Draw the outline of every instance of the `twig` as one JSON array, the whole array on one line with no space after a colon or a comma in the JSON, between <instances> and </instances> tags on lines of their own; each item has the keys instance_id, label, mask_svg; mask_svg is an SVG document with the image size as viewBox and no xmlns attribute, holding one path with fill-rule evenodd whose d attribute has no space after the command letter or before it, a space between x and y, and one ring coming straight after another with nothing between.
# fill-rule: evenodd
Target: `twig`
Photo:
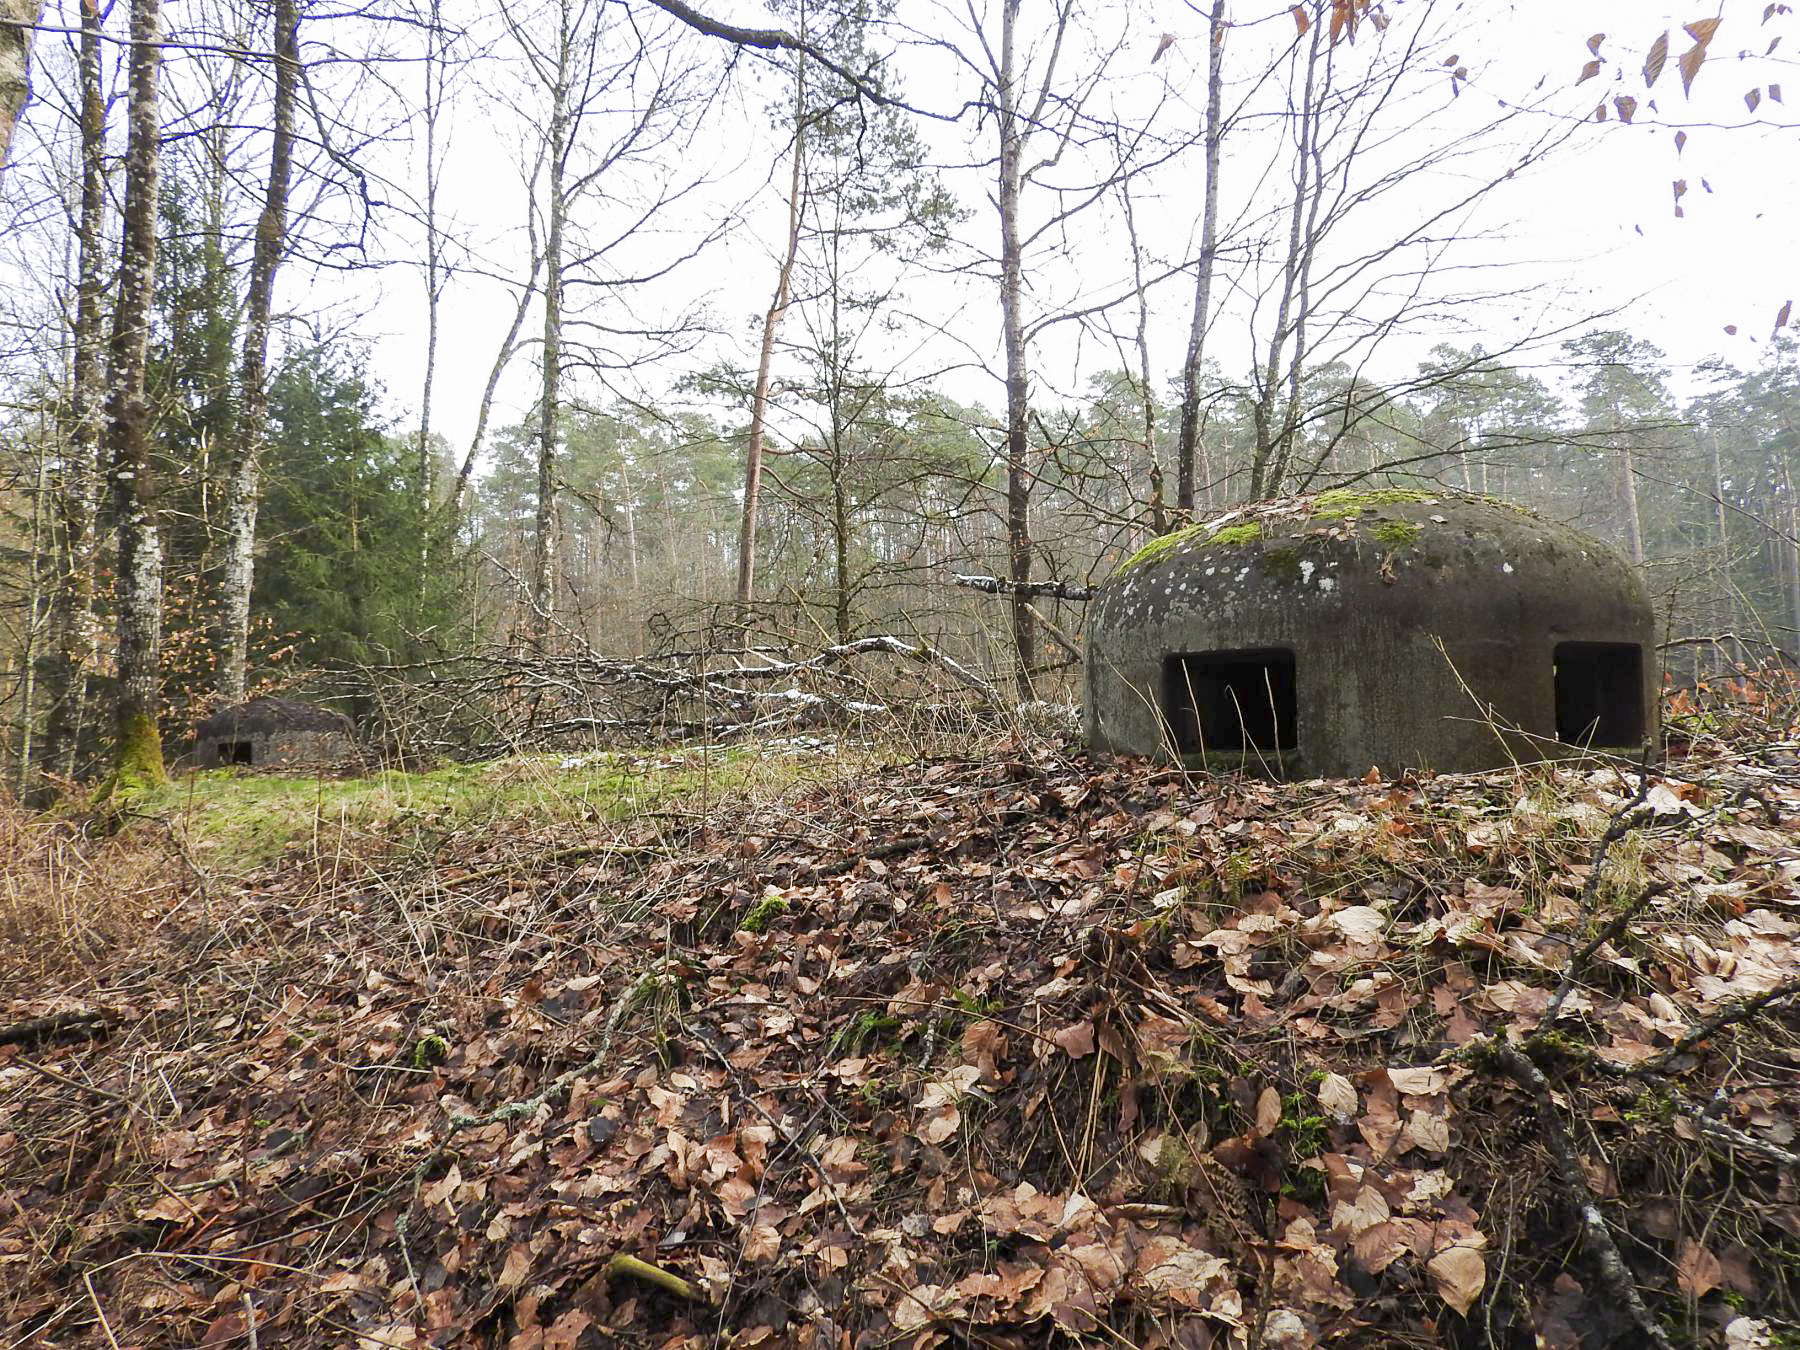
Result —
<instances>
[{"instance_id":1,"label":"twig","mask_svg":"<svg viewBox=\"0 0 1800 1350\"><path fill-rule=\"evenodd\" d=\"M1551 1156L1558 1182L1578 1212L1584 1247L1596 1266L1603 1287L1631 1317L1649 1345L1659 1350L1673 1350L1670 1340L1646 1306L1582 1172L1571 1136L1552 1100L1548 1080L1523 1051L1501 1040L1487 1046L1487 1056L1533 1097L1545 1145Z\"/></svg>"},{"instance_id":2,"label":"twig","mask_svg":"<svg viewBox=\"0 0 1800 1350\"><path fill-rule=\"evenodd\" d=\"M1021 583L985 575L954 574L953 579L955 584L989 594L1033 597L1047 596L1068 601L1085 601L1093 598L1093 588L1060 581L1027 582Z\"/></svg>"},{"instance_id":3,"label":"twig","mask_svg":"<svg viewBox=\"0 0 1800 1350\"><path fill-rule=\"evenodd\" d=\"M1632 902L1624 907L1601 931L1570 958L1562 979L1547 1006L1543 1021L1545 1025L1554 1023L1567 996L1574 988L1586 964L1599 949L1619 936L1650 900L1668 891L1672 885L1667 882L1659 882L1646 887Z\"/></svg>"},{"instance_id":4,"label":"twig","mask_svg":"<svg viewBox=\"0 0 1800 1350\"><path fill-rule=\"evenodd\" d=\"M1651 1058L1636 1064L1609 1066L1606 1061L1596 1061L1622 1076L1635 1077L1659 1074L1670 1068L1675 1060L1727 1026L1747 1020L1776 1002L1800 994L1800 977L1794 977L1758 995L1730 1001L1713 1014L1688 1029L1670 1046Z\"/></svg>"},{"instance_id":5,"label":"twig","mask_svg":"<svg viewBox=\"0 0 1800 1350\"><path fill-rule=\"evenodd\" d=\"M77 1039L96 1036L110 1026L110 1019L107 1014L91 1011L72 1011L26 1021L0 1029L0 1045L13 1044L31 1046L48 1039Z\"/></svg>"},{"instance_id":6,"label":"twig","mask_svg":"<svg viewBox=\"0 0 1800 1350\"><path fill-rule=\"evenodd\" d=\"M39 1063L19 1056L13 1061L63 1085L121 1104L129 1110L133 1109L133 1103L125 1096L97 1086L66 1076Z\"/></svg>"},{"instance_id":7,"label":"twig","mask_svg":"<svg viewBox=\"0 0 1800 1350\"><path fill-rule=\"evenodd\" d=\"M83 1283L104 1335L112 1350L120 1350L119 1344L107 1318L93 1285L90 1272L84 1270L82 1276Z\"/></svg>"},{"instance_id":8,"label":"twig","mask_svg":"<svg viewBox=\"0 0 1800 1350\"><path fill-rule=\"evenodd\" d=\"M623 1253L612 1256L607 1268L610 1276L630 1276L653 1284L679 1297L696 1302L707 1302L705 1296L697 1287L681 1277L652 1264Z\"/></svg>"}]
</instances>

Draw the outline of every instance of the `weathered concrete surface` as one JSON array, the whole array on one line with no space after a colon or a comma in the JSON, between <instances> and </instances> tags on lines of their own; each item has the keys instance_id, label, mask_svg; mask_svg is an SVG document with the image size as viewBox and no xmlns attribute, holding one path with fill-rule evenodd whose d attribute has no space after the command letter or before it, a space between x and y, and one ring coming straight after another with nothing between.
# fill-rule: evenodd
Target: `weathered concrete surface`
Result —
<instances>
[{"instance_id":1,"label":"weathered concrete surface","mask_svg":"<svg viewBox=\"0 0 1800 1350\"><path fill-rule=\"evenodd\" d=\"M1603 722L1635 731L1630 744L1607 746L1635 753L1656 738L1655 620L1641 577L1621 555L1577 531L1500 503L1452 496L1379 491L1334 493L1262 503L1151 542L1099 589L1088 614L1086 727L1094 747L1215 766L1241 763L1290 778L1420 770L1473 771L1567 752L1575 747L1558 739L1557 647L1563 643L1629 644L1598 649L1613 675L1583 695L1576 686L1596 681L1565 648L1565 725L1571 704L1604 705ZM1292 748L1176 753L1169 716L1164 662L1169 655L1287 648L1294 656Z\"/></svg>"},{"instance_id":2,"label":"weathered concrete surface","mask_svg":"<svg viewBox=\"0 0 1800 1350\"><path fill-rule=\"evenodd\" d=\"M290 767L339 763L361 757L363 749L352 722L345 716L293 700L265 696L223 709L197 724L194 762L203 768L237 763L257 767Z\"/></svg>"}]
</instances>

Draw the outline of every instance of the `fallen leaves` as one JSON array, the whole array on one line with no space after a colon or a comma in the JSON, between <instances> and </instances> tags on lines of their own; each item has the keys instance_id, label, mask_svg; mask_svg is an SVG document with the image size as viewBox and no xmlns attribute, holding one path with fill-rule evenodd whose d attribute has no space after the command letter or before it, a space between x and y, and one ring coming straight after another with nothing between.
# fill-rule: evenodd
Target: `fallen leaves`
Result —
<instances>
[{"instance_id":1,"label":"fallen leaves","mask_svg":"<svg viewBox=\"0 0 1800 1350\"><path fill-rule=\"evenodd\" d=\"M55 1191L11 1141L79 1134L109 1101L0 1062L0 1311L74 1300L14 1213L63 1214L100 1240L164 1251L254 1251L261 1344L446 1344L478 1321L518 1350L597 1343L703 1345L722 1316L745 1345L1005 1343L1166 1325L1166 1345L1212 1344L1260 1325L1265 1345L1315 1346L1346 1330L1401 1342L1448 1318L1482 1316L1512 1202L1554 1213L1528 1102L1480 1068L1482 1047L1539 1033L1573 950L1601 927L1617 875L1591 876L1594 841L1633 793L1616 773L1299 785L1147 777L1140 767L1022 753L938 764L697 826L690 844L514 875L479 853L441 864L492 888L465 886L426 919L443 938L428 963L364 887L285 872L261 880L250 931L291 935L286 954L214 943L200 911L136 956L196 1008L192 1024L139 1013L129 1055L93 1042L59 1049L50 1068L128 1099L152 1082L159 1112L141 1137L148 1186L112 1211L97 1172ZM1715 1124L1778 1153L1795 1139L1794 1091L1730 1079L1735 1023L1683 1047L1691 1029L1800 973L1800 788L1776 773L1715 786L1692 775L1650 785L1635 866L1671 891L1623 925L1560 1005L1555 1091L1595 1143L1580 1172L1619 1223L1639 1223L1670 1261L1640 1279L1670 1299L1767 1298L1756 1253L1720 1244L1622 1162L1651 1149L1694 1160L1719 1147L1692 1116L1660 1117L1630 1075L1663 1056L1676 1091L1722 1101ZM98 1295L145 1347L237 1335L249 1267L215 1276L187 1266L131 1287L126 1264L96 1277ZM1598 1314L1552 1244L1509 1251L1507 1271L1547 1345ZM1800 1233L1800 1213L1760 1154L1737 1151L1729 1175L1773 1228ZM644 1280L605 1278L614 1256L634 1256L720 1301L703 1315ZM836 840L919 842L858 865L792 841L796 814ZM306 932L344 932L341 912L372 928L351 955L305 945ZM756 934L736 922L773 893L788 908ZM1734 1344L1759 1345L1759 1318L1739 1317ZM413 1059L426 1028L444 1052Z\"/></svg>"}]
</instances>

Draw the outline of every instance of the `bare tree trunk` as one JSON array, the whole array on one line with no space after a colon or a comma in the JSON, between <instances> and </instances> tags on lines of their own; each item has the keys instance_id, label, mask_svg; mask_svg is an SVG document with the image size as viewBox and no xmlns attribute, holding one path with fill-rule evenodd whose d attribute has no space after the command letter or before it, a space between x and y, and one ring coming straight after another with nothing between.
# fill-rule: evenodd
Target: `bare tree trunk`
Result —
<instances>
[{"instance_id":1,"label":"bare tree trunk","mask_svg":"<svg viewBox=\"0 0 1800 1350\"><path fill-rule=\"evenodd\" d=\"M16 124L30 96L29 61L36 26L42 14L41 0L0 0L0 39L0 175L10 161L10 148Z\"/></svg>"},{"instance_id":2,"label":"bare tree trunk","mask_svg":"<svg viewBox=\"0 0 1800 1350\"><path fill-rule=\"evenodd\" d=\"M454 531L462 497L467 489L489 422L498 384L515 351L531 299L536 294L537 278L544 260L534 246L531 271L519 298L511 324L491 366L478 410L476 427L458 473L450 488L444 507L446 535Z\"/></svg>"},{"instance_id":3,"label":"bare tree trunk","mask_svg":"<svg viewBox=\"0 0 1800 1350\"><path fill-rule=\"evenodd\" d=\"M442 263L443 245L437 222L438 169L437 134L443 95L440 0L432 0L429 10L428 47L424 64L425 191L424 216L426 252L426 311L427 335L416 461L419 519L430 519L434 490L430 445L431 422L439 333L440 304L443 290ZM422 592L430 560L431 531L422 531L420 543L420 587Z\"/></svg>"},{"instance_id":4,"label":"bare tree trunk","mask_svg":"<svg viewBox=\"0 0 1800 1350\"><path fill-rule=\"evenodd\" d=\"M148 335L156 272L156 226L159 168L159 0L132 0L130 78L120 277L111 348L111 388L107 413L111 479L118 534L119 610L115 720L115 782L124 787L159 782L165 775L158 725L161 669L162 567L158 500L148 435L150 411L145 395Z\"/></svg>"},{"instance_id":5,"label":"bare tree trunk","mask_svg":"<svg viewBox=\"0 0 1800 1350\"><path fill-rule=\"evenodd\" d=\"M236 435L227 487L227 533L221 603L223 635L217 690L226 704L242 702L246 691L248 637L262 458L266 439L268 404L267 367L274 285L286 246L286 228L298 78L298 40L299 10L297 0L273 0L275 79L270 169L264 205L257 226L247 294Z\"/></svg>"},{"instance_id":6,"label":"bare tree trunk","mask_svg":"<svg viewBox=\"0 0 1800 1350\"><path fill-rule=\"evenodd\" d=\"M45 767L69 778L76 772L79 743L87 712L88 678L99 645L92 605L96 550L100 442L104 394L103 275L104 223L106 207L104 166L106 109L101 80L101 22L98 0L82 0L83 27L78 60L80 94L81 198L76 229L77 277L69 422L61 498L61 561L54 625L53 691L46 732Z\"/></svg>"},{"instance_id":7,"label":"bare tree trunk","mask_svg":"<svg viewBox=\"0 0 1800 1350\"><path fill-rule=\"evenodd\" d=\"M1226 30L1226 0L1215 0L1209 19L1209 48L1207 102L1204 133L1205 182L1194 309L1183 373L1183 388L1178 455L1177 509L1185 519L1191 519L1196 505L1196 465L1201 456L1198 431L1205 336L1210 314L1210 297L1217 256L1218 185L1222 136L1222 53Z\"/></svg>"},{"instance_id":8,"label":"bare tree trunk","mask_svg":"<svg viewBox=\"0 0 1800 1350\"><path fill-rule=\"evenodd\" d=\"M1622 507L1624 512L1630 556L1635 564L1643 567L1646 558L1635 469L1635 457L1628 440L1621 445L1619 489Z\"/></svg>"},{"instance_id":9,"label":"bare tree trunk","mask_svg":"<svg viewBox=\"0 0 1800 1350\"><path fill-rule=\"evenodd\" d=\"M535 643L542 646L548 639L555 599L557 463L561 366L562 280L565 213L565 173L569 154L568 105L572 35L570 0L561 3L549 132L549 212L545 257L545 308L543 329L535 552L531 594L533 611L528 628Z\"/></svg>"},{"instance_id":10,"label":"bare tree trunk","mask_svg":"<svg viewBox=\"0 0 1800 1350\"><path fill-rule=\"evenodd\" d=\"M1006 522L1011 581L1022 583L1030 581L1034 558L1029 512L1032 483L1028 458L1029 376L1023 324L1023 262L1019 220L1025 134L1020 113L1015 64L1015 32L1022 0L1003 0L999 83L999 172L997 201L1002 235L1001 297L1006 367L1007 418L1006 433L1007 503ZM1034 697L1030 671L1035 662L1037 639L1028 597L1017 589L1011 598L1011 622L1018 665L1016 679L1019 697L1028 700Z\"/></svg>"},{"instance_id":11,"label":"bare tree trunk","mask_svg":"<svg viewBox=\"0 0 1800 1350\"><path fill-rule=\"evenodd\" d=\"M1156 536L1167 530L1163 474L1155 443L1156 404L1153 389L1148 337L1149 313L1147 290L1143 273L1143 254L1135 222L1128 178L1121 186L1121 197L1132 253L1137 320L1135 335L1142 420L1140 443L1145 461L1150 495L1150 530ZM1129 464L1124 477L1129 491L1132 477ZM1135 537L1129 542L1135 547Z\"/></svg>"},{"instance_id":12,"label":"bare tree trunk","mask_svg":"<svg viewBox=\"0 0 1800 1350\"><path fill-rule=\"evenodd\" d=\"M805 63L802 55L796 65L792 160L786 244L771 305L765 315L752 403L745 467L745 483L740 521L736 599L737 623L747 623L754 590L757 526L765 436L765 425L776 331L789 305L792 275L797 257L801 233L805 127Z\"/></svg>"},{"instance_id":13,"label":"bare tree trunk","mask_svg":"<svg viewBox=\"0 0 1800 1350\"><path fill-rule=\"evenodd\" d=\"M851 598L850 545L852 526L847 479L847 456L843 453L840 429L834 425L832 458L833 532L835 584L835 629L839 644L851 641Z\"/></svg>"},{"instance_id":14,"label":"bare tree trunk","mask_svg":"<svg viewBox=\"0 0 1800 1350\"><path fill-rule=\"evenodd\" d=\"M1733 630L1735 607L1732 591L1728 524L1719 440L1716 429L1709 428L1707 432L1712 495L1715 509L1713 558L1714 562L1714 608L1713 627L1715 632L1722 633ZM1715 647L1711 653L1711 663L1717 667L1722 655L1734 660L1742 660L1742 646L1738 643L1735 650L1723 654Z\"/></svg>"},{"instance_id":15,"label":"bare tree trunk","mask_svg":"<svg viewBox=\"0 0 1800 1350\"><path fill-rule=\"evenodd\" d=\"M26 621L20 653L20 732L16 786L23 791L30 782L36 739L37 674L40 634L45 625L45 603L52 588L46 584L45 561L52 551L47 545L52 528L49 523L49 448L40 441L32 500Z\"/></svg>"},{"instance_id":16,"label":"bare tree trunk","mask_svg":"<svg viewBox=\"0 0 1800 1350\"><path fill-rule=\"evenodd\" d=\"M1300 117L1294 201L1290 219L1290 232L1276 319L1270 338L1253 420L1256 435L1249 496L1254 500L1280 490L1279 460L1285 432L1274 425L1275 402L1280 378L1282 353L1291 329L1291 318L1302 259L1312 165L1310 151L1313 129L1313 99L1319 45L1323 26L1314 17L1308 54Z\"/></svg>"}]
</instances>

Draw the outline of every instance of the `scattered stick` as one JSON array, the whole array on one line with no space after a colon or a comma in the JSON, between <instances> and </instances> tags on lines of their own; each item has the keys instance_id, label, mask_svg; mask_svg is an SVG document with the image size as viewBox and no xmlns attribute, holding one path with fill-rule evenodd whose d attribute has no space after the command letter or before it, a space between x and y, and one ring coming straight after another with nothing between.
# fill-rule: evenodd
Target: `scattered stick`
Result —
<instances>
[{"instance_id":1,"label":"scattered stick","mask_svg":"<svg viewBox=\"0 0 1800 1350\"><path fill-rule=\"evenodd\" d=\"M0 1045L15 1044L31 1048L47 1040L71 1040L97 1037L110 1027L111 1021L107 1014L91 1011L72 1011L26 1021L0 1029Z\"/></svg>"},{"instance_id":2,"label":"scattered stick","mask_svg":"<svg viewBox=\"0 0 1800 1350\"><path fill-rule=\"evenodd\" d=\"M1021 583L986 575L953 574L955 584L989 594L1022 596L1031 598L1048 597L1075 602L1091 600L1094 593L1093 588L1060 581L1029 582Z\"/></svg>"},{"instance_id":3,"label":"scattered stick","mask_svg":"<svg viewBox=\"0 0 1800 1350\"><path fill-rule=\"evenodd\" d=\"M1662 1073L1678 1058L1725 1027L1747 1020L1777 1002L1800 994L1800 977L1794 977L1760 994L1748 998L1730 1001L1716 1012L1688 1029L1671 1046L1639 1064L1623 1066L1617 1071L1626 1076L1647 1076Z\"/></svg>"},{"instance_id":4,"label":"scattered stick","mask_svg":"<svg viewBox=\"0 0 1800 1350\"><path fill-rule=\"evenodd\" d=\"M1629 924L1653 898L1665 893L1670 889L1670 883L1660 882L1645 888L1632 902L1627 905L1594 937L1570 958L1562 979L1549 1002L1542 1020L1545 1025L1553 1024L1559 1015L1562 1004L1576 985L1585 966L1599 949L1621 935Z\"/></svg>"},{"instance_id":5,"label":"scattered stick","mask_svg":"<svg viewBox=\"0 0 1800 1350\"><path fill-rule=\"evenodd\" d=\"M1522 1050L1503 1041L1496 1041L1483 1048L1487 1057L1533 1097L1545 1146L1551 1155L1558 1181L1578 1212L1584 1248L1596 1267L1603 1288L1634 1321L1648 1345L1660 1350L1673 1350L1670 1340L1645 1304L1580 1167L1573 1141L1552 1099L1548 1079Z\"/></svg>"},{"instance_id":6,"label":"scattered stick","mask_svg":"<svg viewBox=\"0 0 1800 1350\"><path fill-rule=\"evenodd\" d=\"M707 1302L706 1298L696 1286L683 1278L657 1266L620 1252L612 1257L607 1266L609 1276L629 1276L655 1285L681 1298L696 1302Z\"/></svg>"}]
</instances>

